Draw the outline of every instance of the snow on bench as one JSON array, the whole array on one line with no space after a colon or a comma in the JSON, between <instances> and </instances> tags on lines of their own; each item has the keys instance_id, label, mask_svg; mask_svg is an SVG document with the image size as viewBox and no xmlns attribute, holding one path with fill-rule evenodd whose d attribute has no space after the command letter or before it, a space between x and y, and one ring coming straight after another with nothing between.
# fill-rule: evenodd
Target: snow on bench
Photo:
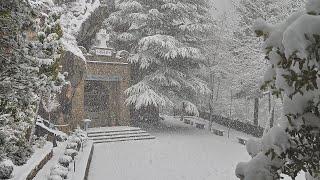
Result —
<instances>
[{"instance_id":1,"label":"snow on bench","mask_svg":"<svg viewBox=\"0 0 320 180\"><path fill-rule=\"evenodd\" d=\"M189 116L185 118L184 122L187 124L194 125L195 123L195 127L199 129L205 129L205 124L207 124L203 121L198 119L195 118L197 117L190 116L189 118Z\"/></svg>"},{"instance_id":2,"label":"snow on bench","mask_svg":"<svg viewBox=\"0 0 320 180\"><path fill-rule=\"evenodd\" d=\"M191 120L189 119L184 119L184 123L187 124L191 124Z\"/></svg>"},{"instance_id":3,"label":"snow on bench","mask_svg":"<svg viewBox=\"0 0 320 180\"><path fill-rule=\"evenodd\" d=\"M241 137L237 137L239 143L245 145L246 145L247 141L247 139Z\"/></svg>"},{"instance_id":4,"label":"snow on bench","mask_svg":"<svg viewBox=\"0 0 320 180\"><path fill-rule=\"evenodd\" d=\"M196 122L195 123L196 128L200 129L204 129L205 128L205 124L204 123Z\"/></svg>"},{"instance_id":5,"label":"snow on bench","mask_svg":"<svg viewBox=\"0 0 320 180\"><path fill-rule=\"evenodd\" d=\"M219 136L223 136L224 134L224 130L220 130L212 128L211 131L215 134Z\"/></svg>"}]
</instances>

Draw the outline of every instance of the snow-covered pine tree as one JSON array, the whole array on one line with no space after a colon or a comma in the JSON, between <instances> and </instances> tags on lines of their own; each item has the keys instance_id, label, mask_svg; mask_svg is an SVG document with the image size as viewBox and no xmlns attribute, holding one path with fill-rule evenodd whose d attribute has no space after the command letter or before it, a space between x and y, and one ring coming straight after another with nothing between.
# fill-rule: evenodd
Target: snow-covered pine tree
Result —
<instances>
[{"instance_id":1,"label":"snow-covered pine tree","mask_svg":"<svg viewBox=\"0 0 320 180\"><path fill-rule=\"evenodd\" d=\"M25 163L30 153L30 144L27 138L30 128L35 120L41 94L57 92L64 83L64 77L59 71L59 58L62 50L58 40L62 36L57 14L53 13L46 14L43 10L49 10L47 6L39 1L13 0L11 1L1 1L0 10L0 25L1 23L0 36L1 45L0 52L0 130L6 137L0 146L3 150L6 157L11 159L17 166Z\"/></svg>"},{"instance_id":2,"label":"snow-covered pine tree","mask_svg":"<svg viewBox=\"0 0 320 180\"><path fill-rule=\"evenodd\" d=\"M280 127L273 127L262 137L261 142L254 145L249 143L247 146L261 146L254 148L258 150L249 162L239 163L236 170L237 176L241 179L247 180L256 179L256 180L265 179L269 180L280 179L280 173L288 175L294 179L300 171L306 172L306 180L312 180L319 179L320 165L320 93L319 89L320 83L320 59L319 55L320 43L320 1L316 0L308 0L306 4L306 9L295 13L282 22L272 25L268 24L262 19L258 19L255 24L254 30L258 36L262 36L265 41L263 45L269 65L265 75L263 88L270 87L274 96L283 96L283 122Z\"/></svg>"},{"instance_id":3,"label":"snow-covered pine tree","mask_svg":"<svg viewBox=\"0 0 320 180\"><path fill-rule=\"evenodd\" d=\"M208 92L207 83L196 75L201 66L205 66L205 48L208 44L208 40L213 28L213 21L209 13L209 1L205 0L192 1L188 0L120 0L116 7L116 11L112 13L106 21L106 25L110 31L114 47L118 50L128 50L131 54L129 60L133 65L133 85L126 92L129 96L126 101L128 105L133 105L134 109L141 109L151 106L157 108L170 105L181 107L184 103L185 111L198 115L198 112L194 97L199 93L204 93Z\"/></svg>"}]
</instances>

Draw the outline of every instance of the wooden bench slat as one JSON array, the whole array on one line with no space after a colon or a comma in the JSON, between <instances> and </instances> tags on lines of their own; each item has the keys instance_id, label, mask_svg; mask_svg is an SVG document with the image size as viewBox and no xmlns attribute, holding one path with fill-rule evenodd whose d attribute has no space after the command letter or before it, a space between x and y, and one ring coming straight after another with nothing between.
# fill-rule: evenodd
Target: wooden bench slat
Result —
<instances>
[{"instance_id":1,"label":"wooden bench slat","mask_svg":"<svg viewBox=\"0 0 320 180\"><path fill-rule=\"evenodd\" d=\"M224 131L223 130L213 129L212 128L213 133L217 135L222 136L224 135Z\"/></svg>"},{"instance_id":2,"label":"wooden bench slat","mask_svg":"<svg viewBox=\"0 0 320 180\"><path fill-rule=\"evenodd\" d=\"M245 145L246 145L247 141L246 139L239 137L237 137L239 143Z\"/></svg>"}]
</instances>

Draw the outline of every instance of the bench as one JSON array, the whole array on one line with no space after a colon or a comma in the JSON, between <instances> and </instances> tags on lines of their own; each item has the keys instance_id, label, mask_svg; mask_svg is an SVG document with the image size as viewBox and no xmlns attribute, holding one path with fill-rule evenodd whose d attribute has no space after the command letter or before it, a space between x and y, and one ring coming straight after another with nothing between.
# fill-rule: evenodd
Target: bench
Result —
<instances>
[{"instance_id":1,"label":"bench","mask_svg":"<svg viewBox=\"0 0 320 180\"><path fill-rule=\"evenodd\" d=\"M247 141L248 140L241 137L237 137L239 143L245 145L246 145Z\"/></svg>"},{"instance_id":2,"label":"bench","mask_svg":"<svg viewBox=\"0 0 320 180\"><path fill-rule=\"evenodd\" d=\"M219 136L223 136L224 135L224 131L223 130L213 129L212 128L212 132L217 135Z\"/></svg>"},{"instance_id":3,"label":"bench","mask_svg":"<svg viewBox=\"0 0 320 180\"><path fill-rule=\"evenodd\" d=\"M184 119L184 123L187 124L191 124L191 120L187 119Z\"/></svg>"},{"instance_id":4,"label":"bench","mask_svg":"<svg viewBox=\"0 0 320 180\"><path fill-rule=\"evenodd\" d=\"M199 129L204 129L205 128L205 124L197 122L195 122L195 127Z\"/></svg>"}]
</instances>

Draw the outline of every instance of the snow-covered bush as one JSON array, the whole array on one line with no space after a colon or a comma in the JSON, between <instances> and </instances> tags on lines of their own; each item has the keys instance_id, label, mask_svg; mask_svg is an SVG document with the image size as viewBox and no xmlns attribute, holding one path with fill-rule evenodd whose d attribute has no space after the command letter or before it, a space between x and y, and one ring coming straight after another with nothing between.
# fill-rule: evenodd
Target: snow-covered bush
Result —
<instances>
[{"instance_id":1,"label":"snow-covered bush","mask_svg":"<svg viewBox=\"0 0 320 180\"><path fill-rule=\"evenodd\" d=\"M65 155L70 156L74 159L74 158L78 153L79 152L74 149L66 149L64 153Z\"/></svg>"},{"instance_id":2,"label":"snow-covered bush","mask_svg":"<svg viewBox=\"0 0 320 180\"><path fill-rule=\"evenodd\" d=\"M69 166L70 162L72 162L72 157L67 155L64 155L59 158L59 162L62 166L67 167Z\"/></svg>"},{"instance_id":3,"label":"snow-covered bush","mask_svg":"<svg viewBox=\"0 0 320 180\"><path fill-rule=\"evenodd\" d=\"M77 128L74 133L74 135L78 137L78 139L79 137L81 142L86 142L88 140L87 133L87 132L79 128Z\"/></svg>"},{"instance_id":4,"label":"snow-covered bush","mask_svg":"<svg viewBox=\"0 0 320 180\"><path fill-rule=\"evenodd\" d=\"M63 178L59 175L50 175L48 178L48 180L63 180Z\"/></svg>"},{"instance_id":5,"label":"snow-covered bush","mask_svg":"<svg viewBox=\"0 0 320 180\"><path fill-rule=\"evenodd\" d=\"M67 149L73 149L79 151L79 148L82 146L80 145L85 145L85 144L87 141L88 140L87 133L79 128L78 128L72 133L73 134L69 136L68 140Z\"/></svg>"},{"instance_id":6,"label":"snow-covered bush","mask_svg":"<svg viewBox=\"0 0 320 180\"><path fill-rule=\"evenodd\" d=\"M38 148L43 148L44 146L47 142L47 135L43 136L40 137L34 136L33 144Z\"/></svg>"},{"instance_id":7,"label":"snow-covered bush","mask_svg":"<svg viewBox=\"0 0 320 180\"><path fill-rule=\"evenodd\" d=\"M279 179L281 173L288 175L294 179L300 171L304 171L312 176L307 175L307 179L319 179L320 165L320 80L320 58L319 54L320 44L320 17L318 13L320 10L320 1L314 0L308 0L306 10L294 13L286 20L280 23L273 25L267 25L262 21L257 22L255 31L260 32L259 36L263 36L265 40L264 46L269 65L264 78L265 82L261 88L265 88L269 87L274 95L283 98L284 117L280 127L274 127L267 132L263 137L261 143L261 151L247 163L239 163L236 170L237 176L246 180L269 180ZM267 29L262 27L268 27Z\"/></svg>"},{"instance_id":8,"label":"snow-covered bush","mask_svg":"<svg viewBox=\"0 0 320 180\"><path fill-rule=\"evenodd\" d=\"M255 157L260 151L261 153L261 147L262 149L261 145L262 146L260 141L252 139L249 139L246 143L246 147L247 151L251 157Z\"/></svg>"},{"instance_id":9,"label":"snow-covered bush","mask_svg":"<svg viewBox=\"0 0 320 180\"><path fill-rule=\"evenodd\" d=\"M68 135L65 133L61 131L56 128L55 129L55 134L57 138L57 140L63 142L61 141L66 141L68 139Z\"/></svg>"},{"instance_id":10,"label":"snow-covered bush","mask_svg":"<svg viewBox=\"0 0 320 180\"><path fill-rule=\"evenodd\" d=\"M72 135L69 137L69 141L72 143L81 143L81 141L80 137L79 137L76 135Z\"/></svg>"},{"instance_id":11,"label":"snow-covered bush","mask_svg":"<svg viewBox=\"0 0 320 180\"><path fill-rule=\"evenodd\" d=\"M61 164L57 164L51 168L50 175L51 176L56 177L54 176L59 176L63 178L64 179L66 179L69 171L68 168L65 167L60 165Z\"/></svg>"},{"instance_id":12,"label":"snow-covered bush","mask_svg":"<svg viewBox=\"0 0 320 180\"><path fill-rule=\"evenodd\" d=\"M77 148L78 144L73 142L68 142L67 146L65 147L68 149L72 149L77 150Z\"/></svg>"},{"instance_id":13,"label":"snow-covered bush","mask_svg":"<svg viewBox=\"0 0 320 180\"><path fill-rule=\"evenodd\" d=\"M7 179L11 178L11 177L13 170L13 166L14 166L11 160L5 159L4 160L0 162L0 179Z\"/></svg>"},{"instance_id":14,"label":"snow-covered bush","mask_svg":"<svg viewBox=\"0 0 320 180\"><path fill-rule=\"evenodd\" d=\"M11 145L9 145L7 146L6 151L7 155L6 155L13 163L14 164L20 166L26 163L33 153L33 150L31 146L23 141L24 140L19 140L13 141L13 140L7 143Z\"/></svg>"}]
</instances>

